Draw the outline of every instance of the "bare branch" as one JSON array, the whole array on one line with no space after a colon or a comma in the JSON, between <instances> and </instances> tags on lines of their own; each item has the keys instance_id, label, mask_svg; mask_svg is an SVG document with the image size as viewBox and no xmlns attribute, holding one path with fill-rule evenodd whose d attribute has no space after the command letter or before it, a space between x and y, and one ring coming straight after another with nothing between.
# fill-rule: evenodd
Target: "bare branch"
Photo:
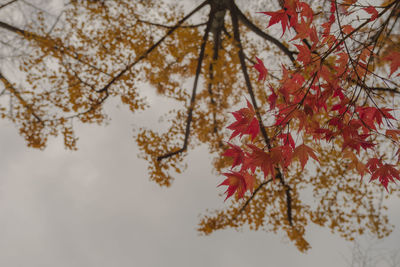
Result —
<instances>
[{"instance_id":1,"label":"bare branch","mask_svg":"<svg viewBox=\"0 0 400 267\"><path fill-rule=\"evenodd\" d=\"M391 88L379 87L366 87L366 89L374 91L378 91L387 92L398 94L400 94L400 91L395 88ZM362 86L363 88L365 87L363 86Z\"/></svg>"},{"instance_id":2,"label":"bare branch","mask_svg":"<svg viewBox=\"0 0 400 267\"><path fill-rule=\"evenodd\" d=\"M256 195L258 192L258 191L262 189L262 187L273 181L272 177L271 179L268 180L263 182L256 188L252 194L247 200L241 208L237 213L236 216L231 220L235 220L239 214L241 214L247 207Z\"/></svg>"},{"instance_id":3,"label":"bare branch","mask_svg":"<svg viewBox=\"0 0 400 267\"><path fill-rule=\"evenodd\" d=\"M0 9L1 9L19 0L12 0L2 5L0 5Z\"/></svg>"},{"instance_id":4,"label":"bare branch","mask_svg":"<svg viewBox=\"0 0 400 267\"><path fill-rule=\"evenodd\" d=\"M183 147L178 150L171 152L168 153L158 157L157 160L160 161L163 159L168 158L175 155L183 152L187 149L188 141L190 133L190 127L192 120L193 111L195 102L198 80L201 73L201 67L205 52L205 48L210 30L212 21L214 17L213 13L211 13L209 17L209 20L207 24L207 27L204 34L203 39L200 50L196 71L193 88L188 111L188 117L187 117L185 133L184 142Z\"/></svg>"}]
</instances>

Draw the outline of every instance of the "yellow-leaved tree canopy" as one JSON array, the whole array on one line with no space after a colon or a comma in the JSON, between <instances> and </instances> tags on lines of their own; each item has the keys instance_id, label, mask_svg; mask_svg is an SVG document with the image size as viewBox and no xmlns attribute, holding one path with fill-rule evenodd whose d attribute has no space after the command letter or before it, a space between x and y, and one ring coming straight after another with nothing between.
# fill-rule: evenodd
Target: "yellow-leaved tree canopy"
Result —
<instances>
[{"instance_id":1,"label":"yellow-leaved tree canopy","mask_svg":"<svg viewBox=\"0 0 400 267\"><path fill-rule=\"evenodd\" d=\"M206 144L214 157L214 169L218 173L232 164L231 158L221 156L228 147L227 143L230 133L226 128L232 120L231 112L253 95L257 108L266 125L271 125L267 113L273 88L278 88L285 75L280 66L285 65L288 73L295 73L302 67L297 56L301 51L289 42L298 32L288 31L283 35L278 27L267 28L269 17L256 12L284 10L286 1L259 1L207 0L203 1L117 0L73 0L66 2L59 14L50 14L38 7L56 2L48 0L36 1L1 0L0 5L0 50L3 59L17 65L21 72L17 81L12 79L5 69L6 64L0 64L1 93L0 112L3 119L12 120L29 147L44 149L49 136L63 136L66 149L78 149L73 127L76 122L104 124L107 120L103 105L111 98L117 98L133 112L145 109L148 105L138 89L147 85L161 96L176 100L175 110L167 110L170 127L165 133L154 129L140 129L135 138L143 157L147 161L150 179L162 186L171 186L174 173L180 173L185 168L185 157L195 146ZM358 234L369 232L379 237L387 236L392 230L385 211L385 200L389 195L382 186L360 180L357 170L364 167L352 153L347 154L348 161L338 160L343 152L333 146L329 151L317 141L310 145L319 155L319 163L303 171L300 165L292 166L283 178L273 183L266 183L261 175L256 179L254 192L246 194L244 200L233 199L226 202L226 208L205 214L200 220L198 230L205 234L228 227L239 228L247 224L253 230L284 231L301 252L311 247L304 238L306 226L312 223L327 227L350 241ZM386 11L372 24L360 24L368 13L361 11L368 5L362 1L308 1L313 10L314 21L321 25L331 19L333 2L343 14L351 12L350 23L354 23L354 38L349 38L348 57L353 58L361 57L365 47L374 46L373 70L378 74L390 68L391 61L386 59L392 51L400 51L399 0L383 1L375 4L376 9ZM399 80L394 73L391 80L375 78L373 85L364 79L347 80L344 90L357 86L360 92L372 93L379 103L385 103L395 109L399 107ZM396 156L392 143L383 138L377 144L376 150L387 151L384 155L389 158ZM262 58L268 70L265 83L253 66L258 62L256 57ZM32 13L31 17L8 17L4 14L25 11ZM336 63L337 55L331 55L324 60L328 67ZM266 126L264 130L270 136L275 136L274 128ZM352 68L353 61L346 61L345 67ZM393 187L390 194L397 194L399 190ZM393 133L393 142L399 141Z\"/></svg>"}]
</instances>

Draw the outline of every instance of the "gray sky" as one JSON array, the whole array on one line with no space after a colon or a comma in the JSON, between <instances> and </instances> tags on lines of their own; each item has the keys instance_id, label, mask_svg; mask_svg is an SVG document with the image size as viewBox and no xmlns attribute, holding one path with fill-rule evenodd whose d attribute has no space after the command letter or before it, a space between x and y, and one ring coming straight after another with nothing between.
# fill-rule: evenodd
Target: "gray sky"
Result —
<instances>
[{"instance_id":1,"label":"gray sky","mask_svg":"<svg viewBox=\"0 0 400 267\"><path fill-rule=\"evenodd\" d=\"M79 137L77 152L65 151L61 138L51 139L45 152L27 148L15 127L2 119L0 124L0 266L13 267L75 267L142 266L146 267L171 266L177 267L182 266L198 267L209 266L269 266L278 267L301 266L324 266L328 267L347 266L344 257L351 258L351 244L323 228L312 226L308 228L307 239L313 247L306 255L301 253L281 234L258 232L226 230L217 232L210 236L199 236L195 229L199 220L199 214L208 209L222 207L224 198L217 195L224 190L215 186L224 179L211 173L211 157L204 146L191 151L188 160L188 169L176 179L171 188L162 188L148 180L145 161L137 158L138 150L133 139L133 128L143 125L157 127L159 116L169 109L169 103L153 95L150 88L146 88L152 108L140 114L131 114L125 107L117 108L117 101L109 101L106 105L112 120L109 126L103 127L92 125L76 125L76 132ZM400 250L400 232L397 227L394 234L378 244L383 251ZM390 201L389 215L393 224L400 226L399 199Z\"/></svg>"}]
</instances>

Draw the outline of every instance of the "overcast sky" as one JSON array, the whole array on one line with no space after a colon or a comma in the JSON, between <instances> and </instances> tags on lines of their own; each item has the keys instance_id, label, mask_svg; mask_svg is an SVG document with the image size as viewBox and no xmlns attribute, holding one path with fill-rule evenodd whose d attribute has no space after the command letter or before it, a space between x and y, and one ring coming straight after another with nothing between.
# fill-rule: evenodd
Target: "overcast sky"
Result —
<instances>
[{"instance_id":1,"label":"overcast sky","mask_svg":"<svg viewBox=\"0 0 400 267\"><path fill-rule=\"evenodd\" d=\"M139 126L157 126L159 115L164 114L169 104L149 93L149 100L152 108L140 114L132 114L124 107L117 108L117 101L109 101L106 105L112 120L108 127L77 125L76 132L79 137L79 150L75 152L65 151L61 139L51 139L46 150L40 151L27 148L15 127L6 121L0 121L0 266L11 267L70 267L181 266L199 267L210 266L271 266L275 267L304 266L324 266L328 267L347 266L344 257L351 258L351 244L325 229L312 226L308 228L307 237L313 248L303 255L282 235L244 230L239 232L233 230L219 231L209 237L199 236L196 230L200 212L224 206L223 197L217 196L223 189L215 187L223 179L211 173L211 158L206 149L201 147L189 153L187 171L177 177L171 188L162 188L148 180L145 161L137 158L138 150L133 139L133 130ZM400 249L400 232L397 227L393 235L379 243L379 253ZM389 210L391 223L400 226L399 198L390 201Z\"/></svg>"}]
</instances>

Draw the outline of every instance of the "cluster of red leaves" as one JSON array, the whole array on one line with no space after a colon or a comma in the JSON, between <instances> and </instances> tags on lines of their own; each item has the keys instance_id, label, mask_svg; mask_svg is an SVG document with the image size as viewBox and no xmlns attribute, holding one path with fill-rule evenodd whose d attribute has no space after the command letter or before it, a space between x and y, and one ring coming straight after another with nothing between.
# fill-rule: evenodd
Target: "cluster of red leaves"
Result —
<instances>
[{"instance_id":1,"label":"cluster of red leaves","mask_svg":"<svg viewBox=\"0 0 400 267\"><path fill-rule=\"evenodd\" d=\"M262 170L265 179L275 179L279 171L285 172L296 158L299 162L303 170L310 157L318 161L318 157L311 147L303 142L296 143L292 137L293 129L297 127L296 137L303 136L303 140L312 140L319 143L340 140L343 156L351 160L354 167L362 176L368 172L371 180L377 180L387 189L388 183L400 180L400 172L395 165L385 163L375 150L374 136L381 133L385 125L389 126L396 119L391 115L392 109L377 106L372 100L370 105L353 98L354 94L347 93L350 87L347 82L352 80L355 85L360 78L369 74L364 70L370 57L375 56L369 46L364 48L358 56L358 62L351 62L352 58L342 44L356 30L350 25L342 25L341 35L337 36L331 33L331 26L335 23L337 3L332 0L330 9L331 15L328 21L322 25L322 31L318 33L313 22L313 11L308 4L297 0L285 0L283 9L275 12L261 12L271 18L268 27L278 23L282 26L283 35L287 29L293 29L296 35L291 41L298 50L297 64L301 66L291 70L282 65L282 78L278 89L270 88L272 92L268 98L271 114L275 119L274 127L279 134L273 137L262 147L254 141L259 133L259 122L256 115L257 110L247 101L247 107L233 113L236 121L227 127L233 131L230 140L237 136L249 135L252 141L241 147L228 142L230 148L222 155L233 159L232 168L238 169L224 174L226 178L220 185L228 186L226 200L236 192L238 198L242 198L247 190L252 192L256 179L256 169ZM400 52L393 52L384 58L390 63L390 76L400 68ZM269 73L260 58L256 58L257 62L254 67L259 73L258 81L264 81ZM369 21L375 20L381 16L373 5L362 9L371 15ZM386 129L385 135L398 143L400 130ZM362 163L358 156L363 150L371 155L366 164ZM334 62L327 62L328 55L334 57ZM348 65L357 66L349 69Z\"/></svg>"}]
</instances>

